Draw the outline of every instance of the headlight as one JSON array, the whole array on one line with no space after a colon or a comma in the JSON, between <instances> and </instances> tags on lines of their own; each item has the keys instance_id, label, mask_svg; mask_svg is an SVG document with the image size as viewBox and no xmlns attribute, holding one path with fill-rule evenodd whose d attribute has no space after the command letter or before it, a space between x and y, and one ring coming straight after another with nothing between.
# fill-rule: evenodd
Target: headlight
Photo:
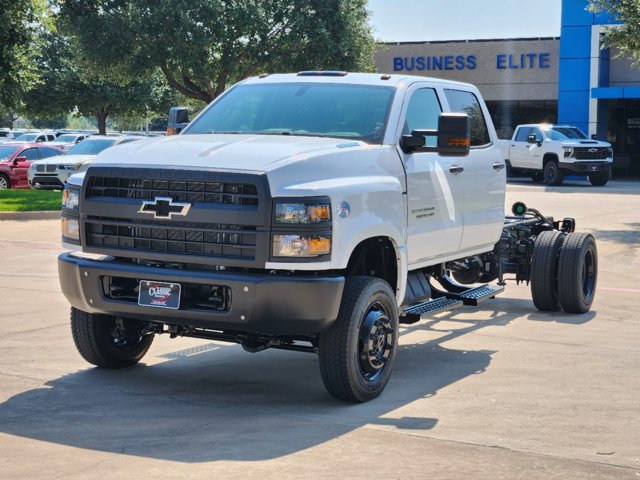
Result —
<instances>
[{"instance_id":1,"label":"headlight","mask_svg":"<svg viewBox=\"0 0 640 480\"><path fill-rule=\"evenodd\" d=\"M573 155L573 147L571 147L565 146L564 148L563 146L564 153L564 157L569 157Z\"/></svg>"},{"instance_id":2,"label":"headlight","mask_svg":"<svg viewBox=\"0 0 640 480\"><path fill-rule=\"evenodd\" d=\"M607 150L608 156L613 156L613 149L612 147L608 147Z\"/></svg>"},{"instance_id":3,"label":"headlight","mask_svg":"<svg viewBox=\"0 0 640 480\"><path fill-rule=\"evenodd\" d=\"M275 208L275 224L316 224L324 222L329 222L331 219L331 208L329 200L326 201L305 203L307 202L293 203L276 203Z\"/></svg>"},{"instance_id":4,"label":"headlight","mask_svg":"<svg viewBox=\"0 0 640 480\"><path fill-rule=\"evenodd\" d=\"M69 209L78 209L80 191L76 190L64 189L62 197L62 207Z\"/></svg>"},{"instance_id":5,"label":"headlight","mask_svg":"<svg viewBox=\"0 0 640 480\"><path fill-rule=\"evenodd\" d=\"M300 257L305 258L331 254L331 237L323 235L273 235L273 257Z\"/></svg>"},{"instance_id":6,"label":"headlight","mask_svg":"<svg viewBox=\"0 0 640 480\"><path fill-rule=\"evenodd\" d=\"M79 163L70 163L68 164L62 164L58 165L58 169L61 170L79 170L83 164Z\"/></svg>"},{"instance_id":7,"label":"headlight","mask_svg":"<svg viewBox=\"0 0 640 480\"><path fill-rule=\"evenodd\" d=\"M61 222L61 228L62 236L69 239L78 240L78 242L80 238L79 231L79 220L74 218L62 217Z\"/></svg>"}]
</instances>

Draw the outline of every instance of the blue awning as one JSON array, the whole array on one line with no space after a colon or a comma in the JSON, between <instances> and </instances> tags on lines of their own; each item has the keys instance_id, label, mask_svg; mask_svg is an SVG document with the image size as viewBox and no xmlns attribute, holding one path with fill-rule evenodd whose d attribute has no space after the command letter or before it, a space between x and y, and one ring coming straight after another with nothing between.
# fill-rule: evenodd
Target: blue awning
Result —
<instances>
[{"instance_id":1,"label":"blue awning","mask_svg":"<svg viewBox=\"0 0 640 480\"><path fill-rule=\"evenodd\" d=\"M640 86L626 86L622 87L607 87L591 88L591 98L602 99L623 99L640 98Z\"/></svg>"}]
</instances>

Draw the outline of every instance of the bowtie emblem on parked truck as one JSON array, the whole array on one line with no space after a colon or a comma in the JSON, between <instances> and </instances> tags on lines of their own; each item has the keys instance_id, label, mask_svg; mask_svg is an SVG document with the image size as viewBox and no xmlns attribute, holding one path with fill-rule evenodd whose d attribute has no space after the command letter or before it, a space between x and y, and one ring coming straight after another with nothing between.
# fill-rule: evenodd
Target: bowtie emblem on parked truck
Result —
<instances>
[{"instance_id":1,"label":"bowtie emblem on parked truck","mask_svg":"<svg viewBox=\"0 0 640 480\"><path fill-rule=\"evenodd\" d=\"M597 251L592 235L574 233L575 221L569 217L558 222L519 202L505 218L505 163L482 96L473 85L419 77L335 72L304 72L282 75L263 75L235 84L188 125L183 111L172 136L115 147L98 156L86 173L71 177L63 196L62 240L71 251L58 257L61 289L71 304L71 326L77 350L90 364L115 369L135 364L145 355L155 335L184 336L239 343L250 352L278 348L318 354L322 381L332 396L359 403L378 397L387 384L398 355L399 326L448 310L471 307L502 292L507 279L530 283L534 304L539 310L584 314L592 305L597 281Z\"/></svg>"}]
</instances>

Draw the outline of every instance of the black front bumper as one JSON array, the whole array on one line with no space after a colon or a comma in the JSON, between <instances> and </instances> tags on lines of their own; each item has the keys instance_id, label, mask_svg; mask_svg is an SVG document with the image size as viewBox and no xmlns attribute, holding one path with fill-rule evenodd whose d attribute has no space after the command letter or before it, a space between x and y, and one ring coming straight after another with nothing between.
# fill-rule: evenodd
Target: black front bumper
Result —
<instances>
[{"instance_id":1,"label":"black front bumper","mask_svg":"<svg viewBox=\"0 0 640 480\"><path fill-rule=\"evenodd\" d=\"M31 182L30 186L34 188L45 189L63 189L65 185L57 176L41 176L35 175ZM37 183L40 186L36 186Z\"/></svg>"},{"instance_id":2,"label":"black front bumper","mask_svg":"<svg viewBox=\"0 0 640 480\"><path fill-rule=\"evenodd\" d=\"M147 267L115 262L107 262L83 259L64 253L58 259L59 275L62 292L74 308L91 313L101 313L164 323L224 331L228 330L268 335L304 336L316 334L329 327L337 317L345 281L344 277L339 275L318 277L298 275L282 276L264 274L194 271ZM105 278L113 277L193 284L222 286L231 289L230 307L224 311L214 311L195 308L181 308L177 310L140 306L136 302L111 298L105 290Z\"/></svg>"},{"instance_id":3,"label":"black front bumper","mask_svg":"<svg viewBox=\"0 0 640 480\"><path fill-rule=\"evenodd\" d=\"M611 169L612 163L603 161L582 161L578 162L572 163L567 163L559 162L559 168L563 170L575 173L587 174L597 172L608 171Z\"/></svg>"}]
</instances>

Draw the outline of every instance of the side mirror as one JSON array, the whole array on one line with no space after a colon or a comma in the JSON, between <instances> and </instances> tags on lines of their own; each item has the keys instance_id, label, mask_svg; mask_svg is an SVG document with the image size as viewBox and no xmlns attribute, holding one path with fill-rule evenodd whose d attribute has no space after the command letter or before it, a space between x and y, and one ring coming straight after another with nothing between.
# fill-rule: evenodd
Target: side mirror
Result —
<instances>
[{"instance_id":1,"label":"side mirror","mask_svg":"<svg viewBox=\"0 0 640 480\"><path fill-rule=\"evenodd\" d=\"M169 111L168 121L167 126L167 135L174 135L179 133L187 126L189 122L189 118L188 109L184 107L172 107Z\"/></svg>"},{"instance_id":2,"label":"side mirror","mask_svg":"<svg viewBox=\"0 0 640 480\"><path fill-rule=\"evenodd\" d=\"M15 165L19 163L20 162L24 162L28 161L27 157L25 156L19 156L15 158L14 159L12 163Z\"/></svg>"},{"instance_id":3,"label":"side mirror","mask_svg":"<svg viewBox=\"0 0 640 480\"><path fill-rule=\"evenodd\" d=\"M438 130L413 130L410 135L402 135L402 147L407 152L436 152L442 155L463 156L468 155L470 147L470 126L469 115L462 113L443 113L438 117ZM425 146L426 137L437 137L437 147L431 147Z\"/></svg>"}]
</instances>

